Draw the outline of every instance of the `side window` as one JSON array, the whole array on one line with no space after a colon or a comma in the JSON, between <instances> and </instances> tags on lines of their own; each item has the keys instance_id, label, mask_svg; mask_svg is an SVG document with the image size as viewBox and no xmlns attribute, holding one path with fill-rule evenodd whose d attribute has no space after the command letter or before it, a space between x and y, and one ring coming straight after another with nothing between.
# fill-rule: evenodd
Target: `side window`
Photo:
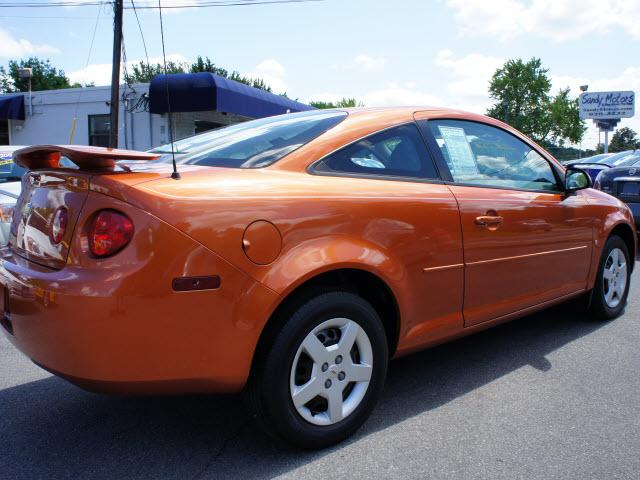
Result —
<instances>
[{"instance_id":1,"label":"side window","mask_svg":"<svg viewBox=\"0 0 640 480\"><path fill-rule=\"evenodd\" d=\"M495 127L470 121L448 120L431 120L428 124L456 183L473 184L494 187L504 187L555 192L561 190L550 164L527 144L505 131Z\"/></svg>"},{"instance_id":2,"label":"side window","mask_svg":"<svg viewBox=\"0 0 640 480\"><path fill-rule=\"evenodd\" d=\"M435 168L418 129L415 124L408 124L389 129L372 135L331 154L315 165L315 170L319 172L334 172L377 175L396 177L408 177L434 179L438 178Z\"/></svg>"}]
</instances>

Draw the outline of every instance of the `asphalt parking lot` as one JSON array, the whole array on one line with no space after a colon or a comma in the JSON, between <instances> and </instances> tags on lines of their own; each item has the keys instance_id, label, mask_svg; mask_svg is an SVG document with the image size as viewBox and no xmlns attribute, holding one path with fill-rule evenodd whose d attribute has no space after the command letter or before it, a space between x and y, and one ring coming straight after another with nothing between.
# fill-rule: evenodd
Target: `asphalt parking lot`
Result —
<instances>
[{"instance_id":1,"label":"asphalt parking lot","mask_svg":"<svg viewBox=\"0 0 640 480\"><path fill-rule=\"evenodd\" d=\"M300 452L277 447L249 421L237 397L121 398L88 393L46 373L15 351L3 336L0 342L0 479L65 478L152 478L156 479L291 478L379 478L636 479L640 476L640 292L636 269L628 309L623 317L611 323L594 323L558 309L531 316L458 341L392 363L384 397L367 424L349 442L319 452Z\"/></svg>"}]
</instances>

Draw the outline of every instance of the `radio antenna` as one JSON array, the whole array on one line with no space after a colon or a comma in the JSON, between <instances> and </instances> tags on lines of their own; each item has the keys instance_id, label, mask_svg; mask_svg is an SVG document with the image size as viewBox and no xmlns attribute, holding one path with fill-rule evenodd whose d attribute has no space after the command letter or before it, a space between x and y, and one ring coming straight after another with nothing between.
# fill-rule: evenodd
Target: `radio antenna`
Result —
<instances>
[{"instance_id":1,"label":"radio antenna","mask_svg":"<svg viewBox=\"0 0 640 480\"><path fill-rule=\"evenodd\" d=\"M158 4L160 24L164 71L166 91L167 109L169 125L168 127L171 146L172 161L173 169L171 176L172 179L177 180L181 178L177 168L175 154L173 120L170 99L170 95L167 68L164 37L162 10L161 0L158 0Z\"/></svg>"}]
</instances>

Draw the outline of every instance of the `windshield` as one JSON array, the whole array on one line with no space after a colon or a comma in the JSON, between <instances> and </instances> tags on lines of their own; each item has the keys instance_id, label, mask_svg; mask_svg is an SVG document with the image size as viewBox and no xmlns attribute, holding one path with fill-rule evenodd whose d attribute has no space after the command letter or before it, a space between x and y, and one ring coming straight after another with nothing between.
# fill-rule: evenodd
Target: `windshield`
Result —
<instances>
[{"instance_id":1,"label":"windshield","mask_svg":"<svg viewBox=\"0 0 640 480\"><path fill-rule=\"evenodd\" d=\"M347 112L335 111L308 111L265 118L246 122L208 132L181 140L174 143L177 164L186 164L242 168L258 168L270 165L322 134L342 121L347 116ZM162 154L158 162L168 163L172 162L171 143L149 151Z\"/></svg>"}]
</instances>

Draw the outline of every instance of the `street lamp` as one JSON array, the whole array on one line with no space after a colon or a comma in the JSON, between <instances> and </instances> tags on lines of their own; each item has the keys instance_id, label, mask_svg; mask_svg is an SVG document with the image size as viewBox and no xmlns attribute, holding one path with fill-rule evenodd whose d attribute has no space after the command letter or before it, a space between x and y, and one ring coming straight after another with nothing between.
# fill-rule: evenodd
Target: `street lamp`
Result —
<instances>
[{"instance_id":1,"label":"street lamp","mask_svg":"<svg viewBox=\"0 0 640 480\"><path fill-rule=\"evenodd\" d=\"M33 116L32 99L31 93L32 87L31 83L33 74L32 68L18 68L18 78L21 80L28 80L29 92L29 112L30 116Z\"/></svg>"},{"instance_id":2,"label":"street lamp","mask_svg":"<svg viewBox=\"0 0 640 480\"><path fill-rule=\"evenodd\" d=\"M588 89L588 85L581 85L579 88L583 93L587 91ZM581 157L582 153L582 141L581 139L580 144L579 158L583 158Z\"/></svg>"}]
</instances>

